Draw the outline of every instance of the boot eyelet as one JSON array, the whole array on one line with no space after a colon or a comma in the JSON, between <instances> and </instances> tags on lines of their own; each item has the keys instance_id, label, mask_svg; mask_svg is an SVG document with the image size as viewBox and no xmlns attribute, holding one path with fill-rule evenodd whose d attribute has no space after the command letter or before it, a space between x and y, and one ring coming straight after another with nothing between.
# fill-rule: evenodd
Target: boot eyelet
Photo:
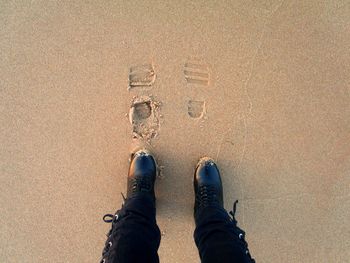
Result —
<instances>
[{"instance_id":1,"label":"boot eyelet","mask_svg":"<svg viewBox=\"0 0 350 263\"><path fill-rule=\"evenodd\" d=\"M243 234L241 232L239 235L239 239L242 239L243 238Z\"/></svg>"},{"instance_id":2,"label":"boot eyelet","mask_svg":"<svg viewBox=\"0 0 350 263\"><path fill-rule=\"evenodd\" d=\"M111 241L108 243L109 247L113 246L112 245L112 242Z\"/></svg>"}]
</instances>

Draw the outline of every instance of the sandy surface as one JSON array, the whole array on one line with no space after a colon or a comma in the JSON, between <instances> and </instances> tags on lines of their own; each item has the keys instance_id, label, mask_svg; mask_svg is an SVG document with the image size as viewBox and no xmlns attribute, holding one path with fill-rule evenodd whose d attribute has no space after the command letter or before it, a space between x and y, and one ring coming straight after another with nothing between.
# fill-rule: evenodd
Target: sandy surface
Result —
<instances>
[{"instance_id":1,"label":"sandy surface","mask_svg":"<svg viewBox=\"0 0 350 263\"><path fill-rule=\"evenodd\" d=\"M162 168L162 175L157 182L158 220L163 235L159 253L162 262L199 262L192 236L194 225L192 215L193 198L192 176L196 162L202 155L209 155L218 162L223 177L226 208L231 209L234 199L240 199L237 214L240 226L246 231L251 252L258 262L340 262L350 262L350 6L348 1L181 1L37 1L1 1L0 6L0 132L1 136L0 159L0 262L98 262L109 226L102 222L102 216L119 208L122 199L119 193L125 190L129 154L133 136L145 134ZM132 101L140 102L147 101L130 111Z\"/></svg>"}]
</instances>

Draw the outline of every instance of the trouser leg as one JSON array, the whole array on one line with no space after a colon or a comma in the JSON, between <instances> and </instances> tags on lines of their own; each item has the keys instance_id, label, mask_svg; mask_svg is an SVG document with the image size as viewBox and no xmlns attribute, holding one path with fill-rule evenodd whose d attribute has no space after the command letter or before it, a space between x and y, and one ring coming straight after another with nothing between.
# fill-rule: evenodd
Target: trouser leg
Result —
<instances>
[{"instance_id":1,"label":"trouser leg","mask_svg":"<svg viewBox=\"0 0 350 263\"><path fill-rule=\"evenodd\" d=\"M139 195L139 196L127 199L121 209L117 211L116 216L113 217L112 228L108 234L108 237L104 251L103 251L105 262L120 263L137 263L141 262L150 263L158 263L159 259L157 251L160 244L160 231L156 223L156 210L154 202L148 195Z\"/></svg>"},{"instance_id":2,"label":"trouser leg","mask_svg":"<svg viewBox=\"0 0 350 263\"><path fill-rule=\"evenodd\" d=\"M248 246L244 238L245 234L241 229L237 227L237 223L235 219L230 217L226 211L222 207L216 206L209 206L197 212L195 218L196 228L194 234L194 238L199 251L200 258L202 263L212 263L219 262L224 263L228 262L233 263L248 263L255 262L251 257L248 248Z\"/></svg>"}]
</instances>

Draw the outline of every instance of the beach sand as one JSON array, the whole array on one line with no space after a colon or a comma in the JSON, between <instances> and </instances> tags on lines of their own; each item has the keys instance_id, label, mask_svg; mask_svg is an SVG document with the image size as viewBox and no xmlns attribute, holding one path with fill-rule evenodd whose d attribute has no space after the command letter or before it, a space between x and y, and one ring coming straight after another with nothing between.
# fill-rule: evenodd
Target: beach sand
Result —
<instances>
[{"instance_id":1,"label":"beach sand","mask_svg":"<svg viewBox=\"0 0 350 263\"><path fill-rule=\"evenodd\" d=\"M0 201L0 262L99 262L110 225L102 222L102 215L119 210L126 187L126 177L130 152L140 143L156 154L160 172L156 185L157 205L157 220L162 233L162 240L159 252L161 262L200 262L193 238L193 171L200 156L211 156L219 165L223 179L225 206L230 211L235 200L239 200L237 215L239 226L245 230L251 253L257 262L340 262L349 262L350 255L350 3L342 1L179 1L0 1L0 90L1 94Z\"/></svg>"}]
</instances>

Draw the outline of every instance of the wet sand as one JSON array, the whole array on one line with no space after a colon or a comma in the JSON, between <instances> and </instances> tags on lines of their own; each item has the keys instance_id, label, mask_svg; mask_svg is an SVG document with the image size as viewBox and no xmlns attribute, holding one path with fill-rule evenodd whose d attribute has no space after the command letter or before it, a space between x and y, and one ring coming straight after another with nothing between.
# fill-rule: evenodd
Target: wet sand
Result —
<instances>
[{"instance_id":1,"label":"wet sand","mask_svg":"<svg viewBox=\"0 0 350 263\"><path fill-rule=\"evenodd\" d=\"M199 262L198 254L193 241L193 199L192 178L196 162L203 156L210 156L218 162L223 178L226 209L231 210L234 200L239 199L237 214L239 226L245 230L251 253L258 262L347 262L350 257L350 76L350 4L345 1L149 1L59 2L33 1L0 1L0 63L1 119L0 227L0 262L98 262L110 226L102 222L102 215L118 210L122 201L121 193L126 191L126 176L130 151L141 141L156 154L161 171L156 184L157 204L157 219L163 236L159 253L162 262Z\"/></svg>"}]
</instances>

